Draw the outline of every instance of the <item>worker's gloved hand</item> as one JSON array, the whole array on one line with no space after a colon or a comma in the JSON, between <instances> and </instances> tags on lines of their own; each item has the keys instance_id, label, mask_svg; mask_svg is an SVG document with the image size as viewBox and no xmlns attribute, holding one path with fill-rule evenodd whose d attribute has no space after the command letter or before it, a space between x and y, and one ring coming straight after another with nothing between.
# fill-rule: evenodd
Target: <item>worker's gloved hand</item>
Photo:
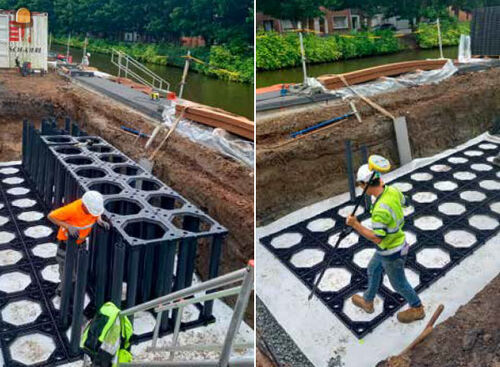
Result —
<instances>
[{"instance_id":1,"label":"worker's gloved hand","mask_svg":"<svg viewBox=\"0 0 500 367\"><path fill-rule=\"evenodd\" d=\"M349 227L354 227L358 222L357 217L353 215L349 215L346 219L346 225L351 226Z\"/></svg>"},{"instance_id":2,"label":"worker's gloved hand","mask_svg":"<svg viewBox=\"0 0 500 367\"><path fill-rule=\"evenodd\" d=\"M78 238L79 236L79 229L75 227L71 226L68 226L67 229L69 237L74 238Z\"/></svg>"},{"instance_id":3,"label":"worker's gloved hand","mask_svg":"<svg viewBox=\"0 0 500 367\"><path fill-rule=\"evenodd\" d=\"M99 226L100 226L106 230L110 230L111 228L111 223L105 219L104 218L100 218L97 222Z\"/></svg>"}]
</instances>

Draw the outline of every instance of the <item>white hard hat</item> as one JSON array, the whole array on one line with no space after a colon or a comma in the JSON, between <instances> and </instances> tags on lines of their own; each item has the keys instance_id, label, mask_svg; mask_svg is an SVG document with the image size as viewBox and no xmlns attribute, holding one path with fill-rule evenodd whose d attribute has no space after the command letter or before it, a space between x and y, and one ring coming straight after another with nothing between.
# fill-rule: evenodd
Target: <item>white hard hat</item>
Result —
<instances>
[{"instance_id":1,"label":"white hard hat","mask_svg":"<svg viewBox=\"0 0 500 367\"><path fill-rule=\"evenodd\" d=\"M89 57L92 55L89 53L87 53L86 56Z\"/></svg>"},{"instance_id":2,"label":"white hard hat","mask_svg":"<svg viewBox=\"0 0 500 367\"><path fill-rule=\"evenodd\" d=\"M368 164L364 164L358 169L357 173L357 177L356 181L359 183L368 183L373 173L372 169L371 171ZM380 177L380 175L377 171L374 177L375 178Z\"/></svg>"},{"instance_id":3,"label":"white hard hat","mask_svg":"<svg viewBox=\"0 0 500 367\"><path fill-rule=\"evenodd\" d=\"M88 191L82 196L82 201L85 206L91 215L96 216L96 217L101 215L104 211L103 198L101 194L99 192L95 191Z\"/></svg>"}]
</instances>

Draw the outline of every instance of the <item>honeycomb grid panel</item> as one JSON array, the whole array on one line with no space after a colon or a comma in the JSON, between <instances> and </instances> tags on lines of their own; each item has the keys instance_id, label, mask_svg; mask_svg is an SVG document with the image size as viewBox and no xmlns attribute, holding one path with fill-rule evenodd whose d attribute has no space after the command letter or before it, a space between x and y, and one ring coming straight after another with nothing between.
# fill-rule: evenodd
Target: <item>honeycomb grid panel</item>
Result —
<instances>
[{"instance_id":1,"label":"honeycomb grid panel","mask_svg":"<svg viewBox=\"0 0 500 367\"><path fill-rule=\"evenodd\" d=\"M486 216L492 219L492 223L500 223L500 212L494 209L500 208L500 190L495 186L500 183L498 171L491 163L492 158L500 152L500 144L482 141L410 172L389 183L401 188L405 195L411 198L411 204L414 210L405 219L404 229L417 239L411 246L407 259L406 268L418 276L418 283L415 288L418 293L429 287L499 232L500 225L489 224L486 229L475 228L470 222L471 216ZM341 246L335 251L329 241L330 237L341 231L346 219L338 212L345 212L345 208L352 206L354 202L347 202L318 214L308 219L260 239L261 243L283 263L311 291L316 278L328 261L333 257L332 267L347 269L352 275L349 285L337 292L324 292L318 289L315 294L332 313L358 338L362 338L403 307L407 302L390 287L382 284L378 295L382 303L382 313L369 320L352 320L344 310L351 296L366 289L368 280L365 266L359 266L355 261L355 255L366 249L374 249L375 245L360 236L358 240L347 247ZM322 261L310 267L297 268L291 261L294 256L307 249L324 251L326 255ZM444 237L448 232L461 230L467 232L476 239L466 246L454 246ZM301 236L299 243L283 248L275 248L273 241L278 236L285 236L290 233L295 233ZM320 220L333 220L335 225L325 226L324 230L312 232L310 223ZM441 206L445 203L455 203L460 210L449 214ZM361 215L358 209L357 216L360 221L369 221L370 214L365 210ZM488 180L489 191L479 184ZM431 228L425 228L426 221ZM415 196L424 200L414 200ZM425 217L435 218L429 221Z\"/></svg>"}]
</instances>

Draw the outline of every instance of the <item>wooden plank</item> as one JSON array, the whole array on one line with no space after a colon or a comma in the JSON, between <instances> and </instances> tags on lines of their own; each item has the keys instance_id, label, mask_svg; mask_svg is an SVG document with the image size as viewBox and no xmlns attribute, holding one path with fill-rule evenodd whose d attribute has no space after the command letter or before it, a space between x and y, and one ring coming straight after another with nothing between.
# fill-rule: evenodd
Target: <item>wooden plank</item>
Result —
<instances>
[{"instance_id":1,"label":"wooden plank","mask_svg":"<svg viewBox=\"0 0 500 367\"><path fill-rule=\"evenodd\" d=\"M222 114L211 111L205 109L193 108L189 108L188 110L191 115L196 115L202 117L206 117L232 125L236 127L245 129L249 131L254 131L254 124L249 120L243 117L235 117Z\"/></svg>"},{"instance_id":2,"label":"wooden plank","mask_svg":"<svg viewBox=\"0 0 500 367\"><path fill-rule=\"evenodd\" d=\"M197 115L193 115L188 112L185 112L184 117L190 120L210 126L216 128L221 128L228 131L232 133L246 138L253 141L254 139L254 135L253 131L248 131L248 130L231 125L225 123L221 121L216 120L206 117L202 117Z\"/></svg>"},{"instance_id":3,"label":"wooden plank","mask_svg":"<svg viewBox=\"0 0 500 367\"><path fill-rule=\"evenodd\" d=\"M417 60L415 61L410 61L377 66L375 67L342 74L341 74L347 81L350 85L362 83L386 76L392 76L419 70L432 70L442 68L447 61L448 60ZM328 89L335 89L342 88L344 84L339 76L334 74L329 74L318 77L318 80Z\"/></svg>"}]
</instances>

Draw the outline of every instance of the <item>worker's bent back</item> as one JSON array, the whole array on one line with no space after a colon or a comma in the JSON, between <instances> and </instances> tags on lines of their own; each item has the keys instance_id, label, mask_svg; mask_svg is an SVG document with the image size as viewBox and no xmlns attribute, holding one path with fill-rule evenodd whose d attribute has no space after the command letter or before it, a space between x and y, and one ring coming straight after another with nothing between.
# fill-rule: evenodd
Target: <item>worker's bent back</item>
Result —
<instances>
[{"instance_id":1,"label":"worker's bent back","mask_svg":"<svg viewBox=\"0 0 500 367\"><path fill-rule=\"evenodd\" d=\"M77 243L82 243L90 233L93 225L94 225L98 218L89 213L86 213L83 207L83 204L81 198L65 206L52 211L49 215L53 218L66 223L79 229L79 235ZM66 241L68 238L68 231L64 228L60 227L56 238L61 241Z\"/></svg>"}]
</instances>

